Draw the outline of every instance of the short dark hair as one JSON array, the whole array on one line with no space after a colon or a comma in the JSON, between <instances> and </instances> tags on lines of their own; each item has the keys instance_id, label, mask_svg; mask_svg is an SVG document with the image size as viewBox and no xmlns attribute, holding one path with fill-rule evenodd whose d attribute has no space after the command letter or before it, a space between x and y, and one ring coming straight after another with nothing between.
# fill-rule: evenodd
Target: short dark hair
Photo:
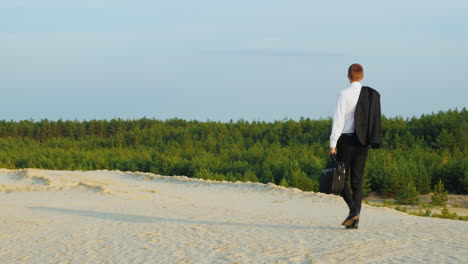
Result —
<instances>
[{"instance_id":1,"label":"short dark hair","mask_svg":"<svg viewBox=\"0 0 468 264\"><path fill-rule=\"evenodd\" d=\"M359 80L361 80L362 79L364 75L363 68L360 64L356 63L355 63L351 65L350 65L348 69L348 75L352 81Z\"/></svg>"}]
</instances>

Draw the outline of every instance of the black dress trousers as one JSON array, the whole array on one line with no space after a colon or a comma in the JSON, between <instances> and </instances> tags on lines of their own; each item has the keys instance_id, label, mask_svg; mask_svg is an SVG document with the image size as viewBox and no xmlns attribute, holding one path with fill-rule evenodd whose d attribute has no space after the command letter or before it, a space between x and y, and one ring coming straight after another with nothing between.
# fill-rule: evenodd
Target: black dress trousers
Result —
<instances>
[{"instance_id":1,"label":"black dress trousers","mask_svg":"<svg viewBox=\"0 0 468 264\"><path fill-rule=\"evenodd\" d=\"M351 212L360 212L363 193L362 190L364 170L368 152L368 147L360 144L355 133L351 134L342 134L337 143L337 160L345 162L346 174L346 183L341 194L348 206ZM350 183L351 189L349 186L348 181Z\"/></svg>"}]
</instances>

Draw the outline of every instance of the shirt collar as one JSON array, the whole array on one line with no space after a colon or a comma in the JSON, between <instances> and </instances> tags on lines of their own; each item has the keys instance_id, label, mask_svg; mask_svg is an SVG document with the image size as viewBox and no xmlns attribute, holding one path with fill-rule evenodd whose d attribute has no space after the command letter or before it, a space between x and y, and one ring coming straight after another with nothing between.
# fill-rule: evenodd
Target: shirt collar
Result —
<instances>
[{"instance_id":1,"label":"shirt collar","mask_svg":"<svg viewBox=\"0 0 468 264\"><path fill-rule=\"evenodd\" d=\"M351 85L351 87L356 87L361 88L362 86L363 85L359 82L352 82Z\"/></svg>"}]
</instances>

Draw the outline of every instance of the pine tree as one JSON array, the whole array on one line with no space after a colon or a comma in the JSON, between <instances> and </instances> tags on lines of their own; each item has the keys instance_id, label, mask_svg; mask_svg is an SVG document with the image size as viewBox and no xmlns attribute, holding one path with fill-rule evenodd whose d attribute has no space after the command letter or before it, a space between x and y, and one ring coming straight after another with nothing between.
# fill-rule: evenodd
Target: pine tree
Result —
<instances>
[{"instance_id":1,"label":"pine tree","mask_svg":"<svg viewBox=\"0 0 468 264\"><path fill-rule=\"evenodd\" d=\"M398 192L395 198L395 201L399 204L404 204L411 205L418 204L419 202L419 193L414 185L412 180Z\"/></svg>"},{"instance_id":2,"label":"pine tree","mask_svg":"<svg viewBox=\"0 0 468 264\"><path fill-rule=\"evenodd\" d=\"M286 179L286 177L285 179L284 176L280 182L280 186L289 187L289 185Z\"/></svg>"},{"instance_id":3,"label":"pine tree","mask_svg":"<svg viewBox=\"0 0 468 264\"><path fill-rule=\"evenodd\" d=\"M448 198L448 194L446 190L445 192L445 188L444 184L440 178L438 182L434 187L434 191L431 197L432 199L432 205L439 206L444 206L447 204Z\"/></svg>"}]
</instances>

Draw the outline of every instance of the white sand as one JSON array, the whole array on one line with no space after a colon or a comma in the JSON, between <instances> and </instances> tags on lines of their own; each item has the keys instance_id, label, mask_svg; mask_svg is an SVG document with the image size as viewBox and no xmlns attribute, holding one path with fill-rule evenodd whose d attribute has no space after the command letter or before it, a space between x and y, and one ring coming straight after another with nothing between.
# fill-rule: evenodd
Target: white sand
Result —
<instances>
[{"instance_id":1,"label":"white sand","mask_svg":"<svg viewBox=\"0 0 468 264\"><path fill-rule=\"evenodd\" d=\"M295 189L288 189L269 184L211 182L183 177L168 177L145 173L136 173L112 171L82 171L10 170L1 169L0 174L0 263L163 263L409 263L468 263L468 222L411 216L386 208L376 208L363 205L359 230L347 230L340 226L347 213L346 205L340 197L306 192Z\"/></svg>"}]
</instances>

